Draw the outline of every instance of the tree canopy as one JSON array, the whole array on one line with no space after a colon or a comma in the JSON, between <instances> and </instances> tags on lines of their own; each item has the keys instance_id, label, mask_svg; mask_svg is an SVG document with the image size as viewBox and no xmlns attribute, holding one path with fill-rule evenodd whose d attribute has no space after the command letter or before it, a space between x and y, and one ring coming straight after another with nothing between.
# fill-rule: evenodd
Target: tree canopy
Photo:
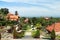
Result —
<instances>
[{"instance_id":1,"label":"tree canopy","mask_svg":"<svg viewBox=\"0 0 60 40\"><path fill-rule=\"evenodd\" d=\"M5 8L1 8L0 10L0 14L1 14L5 15L9 13L9 9Z\"/></svg>"}]
</instances>

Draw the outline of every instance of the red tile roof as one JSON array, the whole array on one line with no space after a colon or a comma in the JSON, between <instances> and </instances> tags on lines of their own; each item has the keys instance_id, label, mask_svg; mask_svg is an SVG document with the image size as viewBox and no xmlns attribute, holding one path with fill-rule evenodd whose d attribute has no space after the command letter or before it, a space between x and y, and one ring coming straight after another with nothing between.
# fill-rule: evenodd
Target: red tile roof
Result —
<instances>
[{"instance_id":1,"label":"red tile roof","mask_svg":"<svg viewBox=\"0 0 60 40\"><path fill-rule=\"evenodd\" d=\"M49 26L48 25L46 29L51 32L54 28L55 32L60 32L60 22L56 23L55 23Z\"/></svg>"},{"instance_id":2,"label":"red tile roof","mask_svg":"<svg viewBox=\"0 0 60 40\"><path fill-rule=\"evenodd\" d=\"M9 13L8 12L7 16L11 16L12 15L13 16L15 14Z\"/></svg>"},{"instance_id":3,"label":"red tile roof","mask_svg":"<svg viewBox=\"0 0 60 40\"><path fill-rule=\"evenodd\" d=\"M26 23L30 20L27 18L23 21Z\"/></svg>"},{"instance_id":4,"label":"red tile roof","mask_svg":"<svg viewBox=\"0 0 60 40\"><path fill-rule=\"evenodd\" d=\"M18 15L15 15L11 13L8 13L7 15L7 19L9 16L9 20L13 21L17 21L18 19Z\"/></svg>"}]
</instances>

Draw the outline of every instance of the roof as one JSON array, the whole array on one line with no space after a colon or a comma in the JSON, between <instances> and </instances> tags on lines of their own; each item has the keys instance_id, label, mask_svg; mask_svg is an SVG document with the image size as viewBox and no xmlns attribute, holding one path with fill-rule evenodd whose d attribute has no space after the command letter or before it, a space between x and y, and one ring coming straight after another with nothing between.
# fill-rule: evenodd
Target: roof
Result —
<instances>
[{"instance_id":1,"label":"roof","mask_svg":"<svg viewBox=\"0 0 60 40\"><path fill-rule=\"evenodd\" d=\"M29 20L27 17L24 21L24 22L28 22Z\"/></svg>"},{"instance_id":2,"label":"roof","mask_svg":"<svg viewBox=\"0 0 60 40\"><path fill-rule=\"evenodd\" d=\"M14 15L15 16L10 16L10 19L18 19L18 16Z\"/></svg>"},{"instance_id":3,"label":"roof","mask_svg":"<svg viewBox=\"0 0 60 40\"><path fill-rule=\"evenodd\" d=\"M7 19L9 16L9 20L14 21L14 20L17 21L19 16L17 15L11 14L13 13L8 13L7 15Z\"/></svg>"},{"instance_id":4,"label":"roof","mask_svg":"<svg viewBox=\"0 0 60 40\"><path fill-rule=\"evenodd\" d=\"M7 16L10 16L15 14L9 13L8 12Z\"/></svg>"},{"instance_id":5,"label":"roof","mask_svg":"<svg viewBox=\"0 0 60 40\"><path fill-rule=\"evenodd\" d=\"M60 22L57 23L55 23L51 25L46 27L47 30L51 32L54 28L55 32L60 32Z\"/></svg>"}]
</instances>

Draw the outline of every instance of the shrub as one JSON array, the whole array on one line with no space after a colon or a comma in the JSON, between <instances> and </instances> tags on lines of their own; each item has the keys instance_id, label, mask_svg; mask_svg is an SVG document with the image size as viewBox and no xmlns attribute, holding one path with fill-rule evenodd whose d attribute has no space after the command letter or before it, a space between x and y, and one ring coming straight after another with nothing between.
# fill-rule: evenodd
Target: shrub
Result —
<instances>
[{"instance_id":1,"label":"shrub","mask_svg":"<svg viewBox=\"0 0 60 40\"><path fill-rule=\"evenodd\" d=\"M37 38L41 37L40 36L40 30L36 29L38 30L33 30L32 35L32 37Z\"/></svg>"},{"instance_id":2,"label":"shrub","mask_svg":"<svg viewBox=\"0 0 60 40\"><path fill-rule=\"evenodd\" d=\"M0 21L0 26L5 26L6 24L6 22L4 21Z\"/></svg>"},{"instance_id":3,"label":"shrub","mask_svg":"<svg viewBox=\"0 0 60 40\"><path fill-rule=\"evenodd\" d=\"M20 38L24 37L24 33L26 32L23 31L19 33L18 34L15 30L13 33L14 38Z\"/></svg>"},{"instance_id":4,"label":"shrub","mask_svg":"<svg viewBox=\"0 0 60 40\"><path fill-rule=\"evenodd\" d=\"M24 31L23 31L20 33L16 34L17 38L21 38L24 37Z\"/></svg>"},{"instance_id":5,"label":"shrub","mask_svg":"<svg viewBox=\"0 0 60 40\"><path fill-rule=\"evenodd\" d=\"M24 24L22 27L22 30L27 30L27 28L28 24Z\"/></svg>"}]
</instances>

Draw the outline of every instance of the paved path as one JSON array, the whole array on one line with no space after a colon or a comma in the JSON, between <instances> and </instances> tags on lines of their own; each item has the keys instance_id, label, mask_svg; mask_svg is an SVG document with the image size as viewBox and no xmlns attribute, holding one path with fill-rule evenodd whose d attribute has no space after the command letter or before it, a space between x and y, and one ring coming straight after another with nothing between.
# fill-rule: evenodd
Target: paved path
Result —
<instances>
[{"instance_id":1,"label":"paved path","mask_svg":"<svg viewBox=\"0 0 60 40\"><path fill-rule=\"evenodd\" d=\"M47 39L0 39L3 40L49 40Z\"/></svg>"},{"instance_id":2,"label":"paved path","mask_svg":"<svg viewBox=\"0 0 60 40\"><path fill-rule=\"evenodd\" d=\"M25 32L25 37L23 38L32 38L31 33L32 32Z\"/></svg>"},{"instance_id":3,"label":"paved path","mask_svg":"<svg viewBox=\"0 0 60 40\"><path fill-rule=\"evenodd\" d=\"M37 39L32 37L31 35L31 31L27 31L26 33L25 31L25 37L21 39L13 39L16 40L46 40L48 39L43 39L37 38Z\"/></svg>"}]
</instances>

